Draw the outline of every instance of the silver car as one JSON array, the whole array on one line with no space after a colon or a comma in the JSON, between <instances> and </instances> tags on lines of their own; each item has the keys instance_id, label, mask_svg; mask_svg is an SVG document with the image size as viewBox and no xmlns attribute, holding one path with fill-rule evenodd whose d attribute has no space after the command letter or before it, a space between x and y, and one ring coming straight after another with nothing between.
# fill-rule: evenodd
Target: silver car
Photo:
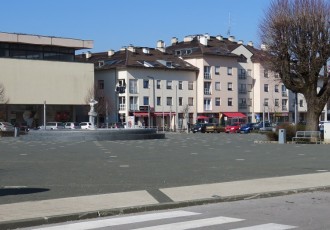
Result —
<instances>
[{"instance_id":1,"label":"silver car","mask_svg":"<svg viewBox=\"0 0 330 230\"><path fill-rule=\"evenodd\" d=\"M0 122L0 131L14 131L15 128L14 127L11 123L7 122Z\"/></svg>"},{"instance_id":2,"label":"silver car","mask_svg":"<svg viewBox=\"0 0 330 230\"><path fill-rule=\"evenodd\" d=\"M46 129L55 130L60 129L64 129L64 126L62 122L47 122L46 125ZM44 129L44 126L40 126L39 128L42 129Z\"/></svg>"},{"instance_id":3,"label":"silver car","mask_svg":"<svg viewBox=\"0 0 330 230\"><path fill-rule=\"evenodd\" d=\"M79 123L77 122L66 122L65 124L64 122L64 127L67 129L80 129L81 127Z\"/></svg>"}]
</instances>

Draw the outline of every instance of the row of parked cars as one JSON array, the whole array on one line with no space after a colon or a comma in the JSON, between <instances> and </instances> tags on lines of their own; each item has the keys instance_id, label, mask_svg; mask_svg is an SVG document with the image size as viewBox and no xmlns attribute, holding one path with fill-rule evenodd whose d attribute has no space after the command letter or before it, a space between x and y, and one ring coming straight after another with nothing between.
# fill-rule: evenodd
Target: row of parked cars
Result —
<instances>
[{"instance_id":1,"label":"row of parked cars","mask_svg":"<svg viewBox=\"0 0 330 230\"><path fill-rule=\"evenodd\" d=\"M92 129L93 127L91 123L89 122L80 122L82 123L74 122L64 122L66 123L60 122L47 122L46 125L46 127L42 126L39 127L39 129L48 129L52 130L65 129Z\"/></svg>"},{"instance_id":2,"label":"row of parked cars","mask_svg":"<svg viewBox=\"0 0 330 230\"><path fill-rule=\"evenodd\" d=\"M192 126L191 131L194 133L198 132L205 133L218 133L222 132L231 133L249 133L253 130L270 131L274 128L273 127L270 122L265 122L265 124L264 125L261 121L260 123L245 123L247 124L238 123L227 125L224 127L219 124L213 123L196 123L196 124Z\"/></svg>"}]
</instances>

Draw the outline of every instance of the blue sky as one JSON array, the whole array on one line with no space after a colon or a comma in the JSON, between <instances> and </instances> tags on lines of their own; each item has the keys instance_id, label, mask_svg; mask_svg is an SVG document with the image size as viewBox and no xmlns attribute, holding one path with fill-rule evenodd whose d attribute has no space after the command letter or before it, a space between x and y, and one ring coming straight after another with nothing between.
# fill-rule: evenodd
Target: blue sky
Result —
<instances>
[{"instance_id":1,"label":"blue sky","mask_svg":"<svg viewBox=\"0 0 330 230\"><path fill-rule=\"evenodd\" d=\"M94 48L91 52L100 52L112 49L117 50L124 46L131 45L145 47L155 47L158 40L163 40L168 46L172 37L176 37L181 41L187 35L207 33L212 36L221 35L228 38L229 27L231 35L235 36L236 40L243 40L245 44L252 40L256 46L260 44L258 33L258 25L270 3L270 0L95 0L91 1L85 0L13 0L2 2L0 18L1 24L0 31L4 32L32 34L90 40L94 40Z\"/></svg>"}]
</instances>

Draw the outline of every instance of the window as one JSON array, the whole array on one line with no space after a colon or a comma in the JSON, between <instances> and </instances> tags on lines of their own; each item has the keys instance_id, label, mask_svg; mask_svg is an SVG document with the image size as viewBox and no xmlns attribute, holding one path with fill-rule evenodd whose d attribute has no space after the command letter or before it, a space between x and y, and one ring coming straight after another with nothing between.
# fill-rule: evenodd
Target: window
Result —
<instances>
[{"instance_id":1,"label":"window","mask_svg":"<svg viewBox=\"0 0 330 230\"><path fill-rule=\"evenodd\" d=\"M180 102L178 102L180 107L181 106L183 105L183 101L182 97L179 97L178 101Z\"/></svg>"},{"instance_id":2,"label":"window","mask_svg":"<svg viewBox=\"0 0 330 230\"><path fill-rule=\"evenodd\" d=\"M268 78L268 69L264 69L264 77L267 78Z\"/></svg>"},{"instance_id":3,"label":"window","mask_svg":"<svg viewBox=\"0 0 330 230\"><path fill-rule=\"evenodd\" d=\"M156 85L157 83L157 89L161 89L161 80L157 80Z\"/></svg>"},{"instance_id":4,"label":"window","mask_svg":"<svg viewBox=\"0 0 330 230\"><path fill-rule=\"evenodd\" d=\"M178 89L181 90L183 89L183 86L182 81L179 81L178 84Z\"/></svg>"},{"instance_id":5,"label":"window","mask_svg":"<svg viewBox=\"0 0 330 230\"><path fill-rule=\"evenodd\" d=\"M172 97L167 97L166 101L168 106L171 106L172 104Z\"/></svg>"},{"instance_id":6,"label":"window","mask_svg":"<svg viewBox=\"0 0 330 230\"><path fill-rule=\"evenodd\" d=\"M220 91L221 89L221 87L220 82L215 82L215 89L216 91Z\"/></svg>"},{"instance_id":7,"label":"window","mask_svg":"<svg viewBox=\"0 0 330 230\"><path fill-rule=\"evenodd\" d=\"M246 70L244 69L239 69L239 71L238 78L241 79L246 79Z\"/></svg>"},{"instance_id":8,"label":"window","mask_svg":"<svg viewBox=\"0 0 330 230\"><path fill-rule=\"evenodd\" d=\"M138 97L131 97L129 98L130 110L134 111L137 110L138 110Z\"/></svg>"},{"instance_id":9,"label":"window","mask_svg":"<svg viewBox=\"0 0 330 230\"><path fill-rule=\"evenodd\" d=\"M161 97L157 97L157 105L160 106L161 104Z\"/></svg>"},{"instance_id":10,"label":"window","mask_svg":"<svg viewBox=\"0 0 330 230\"><path fill-rule=\"evenodd\" d=\"M149 88L149 80L144 79L143 82L143 88Z\"/></svg>"},{"instance_id":11,"label":"window","mask_svg":"<svg viewBox=\"0 0 330 230\"><path fill-rule=\"evenodd\" d=\"M188 100L188 104L189 106L193 106L194 104L194 102L193 97L189 97Z\"/></svg>"},{"instance_id":12,"label":"window","mask_svg":"<svg viewBox=\"0 0 330 230\"><path fill-rule=\"evenodd\" d=\"M129 82L129 93L133 94L137 94L138 93L137 90L137 80L134 79L130 79Z\"/></svg>"},{"instance_id":13,"label":"window","mask_svg":"<svg viewBox=\"0 0 330 230\"><path fill-rule=\"evenodd\" d=\"M264 106L268 106L269 105L268 100L269 102L268 98L265 98L264 101Z\"/></svg>"},{"instance_id":14,"label":"window","mask_svg":"<svg viewBox=\"0 0 330 230\"><path fill-rule=\"evenodd\" d=\"M188 83L188 90L193 90L193 83L194 82L190 81Z\"/></svg>"},{"instance_id":15,"label":"window","mask_svg":"<svg viewBox=\"0 0 330 230\"><path fill-rule=\"evenodd\" d=\"M275 92L279 92L279 85L275 85Z\"/></svg>"},{"instance_id":16,"label":"window","mask_svg":"<svg viewBox=\"0 0 330 230\"><path fill-rule=\"evenodd\" d=\"M211 111L212 109L211 99L209 98L204 98L204 110L207 111Z\"/></svg>"},{"instance_id":17,"label":"window","mask_svg":"<svg viewBox=\"0 0 330 230\"><path fill-rule=\"evenodd\" d=\"M215 66L215 75L219 75L220 73L220 66Z\"/></svg>"},{"instance_id":18,"label":"window","mask_svg":"<svg viewBox=\"0 0 330 230\"><path fill-rule=\"evenodd\" d=\"M279 105L279 99L275 99L275 106L278 107Z\"/></svg>"},{"instance_id":19,"label":"window","mask_svg":"<svg viewBox=\"0 0 330 230\"><path fill-rule=\"evenodd\" d=\"M228 82L228 91L232 91L233 90L232 86L233 87L231 82Z\"/></svg>"},{"instance_id":20,"label":"window","mask_svg":"<svg viewBox=\"0 0 330 230\"><path fill-rule=\"evenodd\" d=\"M233 106L233 102L232 98L228 98L228 106Z\"/></svg>"},{"instance_id":21,"label":"window","mask_svg":"<svg viewBox=\"0 0 330 230\"><path fill-rule=\"evenodd\" d=\"M98 80L98 89L104 89L104 80Z\"/></svg>"},{"instance_id":22,"label":"window","mask_svg":"<svg viewBox=\"0 0 330 230\"><path fill-rule=\"evenodd\" d=\"M268 92L269 91L269 87L268 84L264 84L264 92Z\"/></svg>"},{"instance_id":23,"label":"window","mask_svg":"<svg viewBox=\"0 0 330 230\"><path fill-rule=\"evenodd\" d=\"M244 94L246 94L247 90L246 89L246 84L240 84L239 91L239 93Z\"/></svg>"},{"instance_id":24,"label":"window","mask_svg":"<svg viewBox=\"0 0 330 230\"><path fill-rule=\"evenodd\" d=\"M166 84L167 89L172 89L172 81L167 81Z\"/></svg>"},{"instance_id":25,"label":"window","mask_svg":"<svg viewBox=\"0 0 330 230\"><path fill-rule=\"evenodd\" d=\"M227 75L232 75L232 67L227 67Z\"/></svg>"},{"instance_id":26,"label":"window","mask_svg":"<svg viewBox=\"0 0 330 230\"><path fill-rule=\"evenodd\" d=\"M144 96L143 99L143 105L149 105L149 97L148 96Z\"/></svg>"},{"instance_id":27,"label":"window","mask_svg":"<svg viewBox=\"0 0 330 230\"><path fill-rule=\"evenodd\" d=\"M299 105L300 107L304 107L304 102L301 98L301 100L299 100Z\"/></svg>"},{"instance_id":28,"label":"window","mask_svg":"<svg viewBox=\"0 0 330 230\"><path fill-rule=\"evenodd\" d=\"M204 66L204 79L211 79L210 68L210 66Z\"/></svg>"},{"instance_id":29,"label":"window","mask_svg":"<svg viewBox=\"0 0 330 230\"><path fill-rule=\"evenodd\" d=\"M248 84L248 87L247 89L250 93L252 91L253 85L252 84Z\"/></svg>"},{"instance_id":30,"label":"window","mask_svg":"<svg viewBox=\"0 0 330 230\"><path fill-rule=\"evenodd\" d=\"M215 98L215 106L220 106L221 105L221 101L220 98Z\"/></svg>"}]
</instances>

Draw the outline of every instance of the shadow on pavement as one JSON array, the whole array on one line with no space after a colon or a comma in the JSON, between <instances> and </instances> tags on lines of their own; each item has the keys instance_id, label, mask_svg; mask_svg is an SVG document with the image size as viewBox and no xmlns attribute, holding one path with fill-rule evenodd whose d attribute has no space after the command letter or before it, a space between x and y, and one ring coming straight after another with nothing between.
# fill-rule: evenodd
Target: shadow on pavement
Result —
<instances>
[{"instance_id":1,"label":"shadow on pavement","mask_svg":"<svg viewBox=\"0 0 330 230\"><path fill-rule=\"evenodd\" d=\"M0 196L17 195L29 194L36 193L45 192L50 190L51 189L41 188L0 188Z\"/></svg>"}]
</instances>

